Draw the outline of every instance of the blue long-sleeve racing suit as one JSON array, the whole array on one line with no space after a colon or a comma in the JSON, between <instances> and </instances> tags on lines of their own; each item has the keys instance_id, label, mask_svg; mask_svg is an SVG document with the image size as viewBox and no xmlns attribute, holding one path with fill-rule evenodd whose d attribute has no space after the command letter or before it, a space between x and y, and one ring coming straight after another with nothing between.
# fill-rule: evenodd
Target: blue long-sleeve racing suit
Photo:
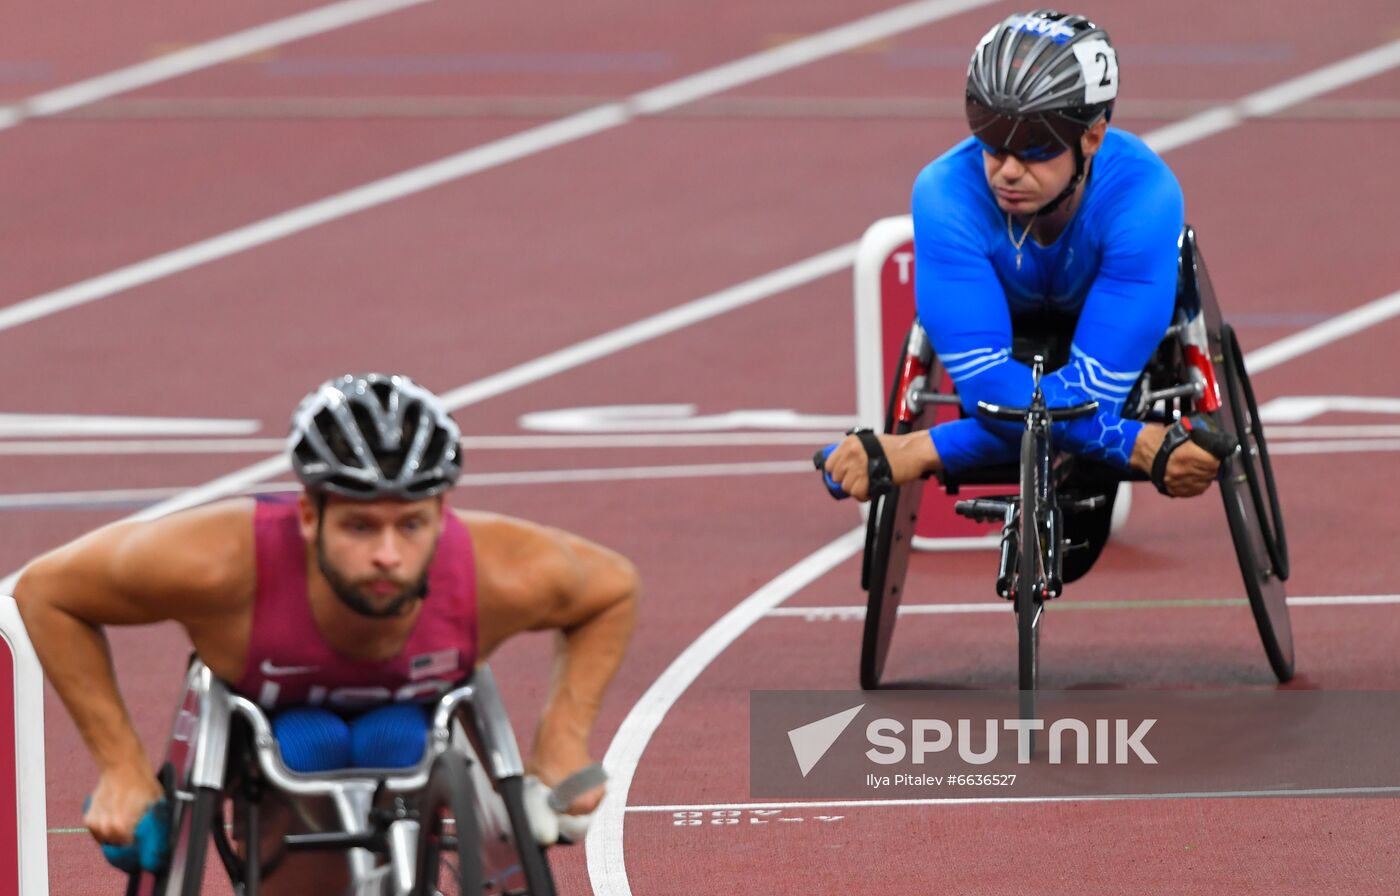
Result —
<instances>
[{"instance_id":1,"label":"blue long-sleeve racing suit","mask_svg":"<svg viewBox=\"0 0 1400 896\"><path fill-rule=\"evenodd\" d=\"M953 474L980 465L1016 462L1021 426L978 418L977 401L1022 407L1029 403L1033 387L1031 369L1011 357L1013 320L1059 314L1075 320L1069 362L1041 382L1050 407L1098 399L1095 415L1054 425L1057 447L1126 468L1142 423L1121 417L1124 401L1171 323L1174 306L1179 239L1184 217L1182 192L1173 174L1152 150L1131 134L1110 128L1094 160L1081 202L1063 233L1048 247L1026 238L1018 253L1009 236L1007 217L997 206L986 180L978 142L969 138L928 165L917 178L911 199L915 236L915 286L918 317L955 384L967 417L932 428L931 437L944 466Z\"/></svg>"}]
</instances>

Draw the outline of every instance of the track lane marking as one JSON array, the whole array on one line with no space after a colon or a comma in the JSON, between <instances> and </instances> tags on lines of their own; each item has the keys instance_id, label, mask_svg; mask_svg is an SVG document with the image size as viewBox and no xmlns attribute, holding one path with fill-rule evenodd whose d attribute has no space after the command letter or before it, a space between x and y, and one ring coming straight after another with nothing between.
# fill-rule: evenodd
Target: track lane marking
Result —
<instances>
[{"instance_id":1,"label":"track lane marking","mask_svg":"<svg viewBox=\"0 0 1400 896\"><path fill-rule=\"evenodd\" d=\"M771 461L744 463L721 463L563 469L464 474L456 482L459 487L485 487L726 477L786 475L794 474L815 475L810 461ZM0 494L0 510L43 510L67 508L86 508L96 505L150 504L184 494L188 487L154 487L142 488ZM261 482L241 490L240 494L254 494L301 491L297 481Z\"/></svg>"},{"instance_id":2,"label":"track lane marking","mask_svg":"<svg viewBox=\"0 0 1400 896\"><path fill-rule=\"evenodd\" d=\"M596 894L631 894L624 863L622 831L626 798L634 772L648 743L676 699L720 653L767 612L863 549L864 526L847 532L811 554L745 598L713 624L672 661L626 715L602 761L609 774L608 796L595 812L593 824L617 835L585 840L589 877Z\"/></svg>"},{"instance_id":3,"label":"track lane marking","mask_svg":"<svg viewBox=\"0 0 1400 896\"><path fill-rule=\"evenodd\" d=\"M11 305L0 311L0 332L176 274L426 190L616 128L647 114L663 111L960 13L992 4L996 0L921 0L867 17L638 93L624 100L591 108L272 216L222 234Z\"/></svg>"},{"instance_id":4,"label":"track lane marking","mask_svg":"<svg viewBox=\"0 0 1400 896\"><path fill-rule=\"evenodd\" d=\"M1400 793L1400 786L1377 786L1348 788L1298 788L1273 790L1202 791L1157 793L1007 797L914 798L879 800L841 800L798 802L748 802L634 806L626 808L628 812L651 813L809 809L889 808L931 806L980 805L1018 803L1111 802L1142 800L1251 798L1258 797L1351 797Z\"/></svg>"},{"instance_id":5,"label":"track lane marking","mask_svg":"<svg viewBox=\"0 0 1400 896\"><path fill-rule=\"evenodd\" d=\"M1055 612L1155 609L1191 609L1248 606L1246 598L1190 598L1185 599L1105 600L1079 600L1055 603ZM846 621L864 621L866 607L858 605L817 606L796 607L778 606L766 613L765 618L798 618L809 622ZM982 603L900 604L897 615L956 615L1001 614L1012 612L1010 601L990 599ZM1286 597L1288 605L1298 607L1380 605L1400 604L1400 594L1375 594L1371 595L1327 595Z\"/></svg>"},{"instance_id":6,"label":"track lane marking","mask_svg":"<svg viewBox=\"0 0 1400 896\"><path fill-rule=\"evenodd\" d=\"M460 441L465 451L633 448L753 447L817 444L832 436L832 428L807 430L670 433L621 432L614 434L577 433L467 436ZM277 451L285 446L285 439L279 438L202 438L102 439L45 440L39 439L0 440L0 456L108 455L141 454L258 454ZM1400 439L1400 425L1296 426L1268 425L1267 434L1271 446L1295 439L1307 449L1295 453L1314 453L1339 450L1336 444L1357 442L1361 446L1353 450L1395 451Z\"/></svg>"},{"instance_id":7,"label":"track lane marking","mask_svg":"<svg viewBox=\"0 0 1400 896\"><path fill-rule=\"evenodd\" d=\"M0 129L13 127L30 118L52 116L117 95L261 52L285 44L428 2L433 0L345 0L189 47L140 63L35 95L10 106L0 107Z\"/></svg>"},{"instance_id":8,"label":"track lane marking","mask_svg":"<svg viewBox=\"0 0 1400 896\"><path fill-rule=\"evenodd\" d=\"M1155 139L1149 143L1160 153L1191 143L1232 128L1251 118L1265 117L1320 95L1377 75L1400 64L1400 38L1387 43L1246 96L1235 102L1212 108L1152 132Z\"/></svg>"},{"instance_id":9,"label":"track lane marking","mask_svg":"<svg viewBox=\"0 0 1400 896\"><path fill-rule=\"evenodd\" d=\"M831 437L832 428L818 430L664 433L487 435L463 437L459 442L464 450L539 450L637 448L746 447L809 445ZM286 440L281 438L220 439L216 438L174 439L51 440L0 441L0 455L40 455L262 453L278 451L285 447ZM849 415L852 425L856 417Z\"/></svg>"},{"instance_id":10,"label":"track lane marking","mask_svg":"<svg viewBox=\"0 0 1400 896\"><path fill-rule=\"evenodd\" d=\"M1316 349L1384 322L1400 314L1400 290L1335 316L1245 355L1246 368L1252 373L1265 371Z\"/></svg>"}]
</instances>

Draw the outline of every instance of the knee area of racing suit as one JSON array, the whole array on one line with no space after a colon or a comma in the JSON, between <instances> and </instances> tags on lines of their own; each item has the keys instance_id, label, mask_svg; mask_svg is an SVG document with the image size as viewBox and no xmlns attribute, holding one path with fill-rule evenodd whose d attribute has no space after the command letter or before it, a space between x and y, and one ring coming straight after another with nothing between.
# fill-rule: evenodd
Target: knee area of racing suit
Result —
<instances>
[{"instance_id":1,"label":"knee area of racing suit","mask_svg":"<svg viewBox=\"0 0 1400 896\"><path fill-rule=\"evenodd\" d=\"M427 711L422 705L402 703L382 706L348 719L330 710L320 707L295 707L285 710L272 719L272 727L282 753L283 762L293 771L310 773L347 768L400 768L414 765L421 759L426 745L429 723Z\"/></svg>"}]
</instances>

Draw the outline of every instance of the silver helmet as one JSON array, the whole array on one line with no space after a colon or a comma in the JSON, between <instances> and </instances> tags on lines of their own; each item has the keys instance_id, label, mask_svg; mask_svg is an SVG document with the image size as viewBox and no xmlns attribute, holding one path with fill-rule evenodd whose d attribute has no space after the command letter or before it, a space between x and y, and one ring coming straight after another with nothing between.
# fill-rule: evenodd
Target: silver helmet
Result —
<instances>
[{"instance_id":1,"label":"silver helmet","mask_svg":"<svg viewBox=\"0 0 1400 896\"><path fill-rule=\"evenodd\" d=\"M406 376L371 373L342 376L325 382L303 400L293 414L288 444L294 472L309 492L327 492L362 500L385 499L416 500L437 495L452 487L461 471L460 431L438 398Z\"/></svg>"},{"instance_id":2,"label":"silver helmet","mask_svg":"<svg viewBox=\"0 0 1400 896\"><path fill-rule=\"evenodd\" d=\"M974 135L988 145L1018 153L1032 148L1071 148L1081 133L1100 118L1110 116L1119 89L1117 57L1106 32L1085 17L1043 9L1009 17L991 29L980 41L969 64L966 93L968 120Z\"/></svg>"}]
</instances>

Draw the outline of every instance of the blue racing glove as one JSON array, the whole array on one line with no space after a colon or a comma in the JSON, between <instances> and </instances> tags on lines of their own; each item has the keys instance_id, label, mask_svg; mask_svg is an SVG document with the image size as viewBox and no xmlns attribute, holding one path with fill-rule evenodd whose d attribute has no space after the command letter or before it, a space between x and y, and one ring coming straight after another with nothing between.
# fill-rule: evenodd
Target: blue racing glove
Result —
<instances>
[{"instance_id":1,"label":"blue racing glove","mask_svg":"<svg viewBox=\"0 0 1400 896\"><path fill-rule=\"evenodd\" d=\"M136 826L133 843L119 846L104 844L100 849L110 865L129 873L143 870L156 874L164 870L169 862L170 845L171 808L168 800L162 799L149 805ZM84 801L84 813L91 802L91 796Z\"/></svg>"}]
</instances>

